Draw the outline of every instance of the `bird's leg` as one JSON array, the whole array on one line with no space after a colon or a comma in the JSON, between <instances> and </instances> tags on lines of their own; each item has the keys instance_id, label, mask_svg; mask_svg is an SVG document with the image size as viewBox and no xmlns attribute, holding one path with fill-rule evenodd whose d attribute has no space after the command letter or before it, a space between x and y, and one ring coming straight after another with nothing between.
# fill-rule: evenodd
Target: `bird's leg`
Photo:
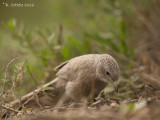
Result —
<instances>
[{"instance_id":1,"label":"bird's leg","mask_svg":"<svg viewBox=\"0 0 160 120\"><path fill-rule=\"evenodd\" d=\"M95 99L94 97L95 102L92 104L91 103L91 107L96 106L98 106L105 103L107 99L104 98L104 88L98 95Z\"/></svg>"},{"instance_id":2,"label":"bird's leg","mask_svg":"<svg viewBox=\"0 0 160 120\"><path fill-rule=\"evenodd\" d=\"M103 98L104 98L104 89L102 90L101 91L95 99L95 101L97 101Z\"/></svg>"},{"instance_id":3,"label":"bird's leg","mask_svg":"<svg viewBox=\"0 0 160 120\"><path fill-rule=\"evenodd\" d=\"M59 108L59 107L63 106L63 105L68 98L69 97L65 94L62 95L62 96L55 106L55 108Z\"/></svg>"},{"instance_id":4,"label":"bird's leg","mask_svg":"<svg viewBox=\"0 0 160 120\"><path fill-rule=\"evenodd\" d=\"M94 101L95 93L96 89L95 84L95 80L93 80L91 81L91 85L90 90L91 88L88 98L88 100L92 102Z\"/></svg>"}]
</instances>

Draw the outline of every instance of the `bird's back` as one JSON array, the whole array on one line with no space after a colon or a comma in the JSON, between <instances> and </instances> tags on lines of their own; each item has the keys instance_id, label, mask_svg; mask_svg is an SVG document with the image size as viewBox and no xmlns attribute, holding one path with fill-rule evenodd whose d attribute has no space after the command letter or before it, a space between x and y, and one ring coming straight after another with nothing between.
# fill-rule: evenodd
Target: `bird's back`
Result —
<instances>
[{"instance_id":1,"label":"bird's back","mask_svg":"<svg viewBox=\"0 0 160 120\"><path fill-rule=\"evenodd\" d=\"M82 71L88 71L87 74L88 74L92 73L91 74L95 73L96 68L98 61L100 57L100 55L96 54L88 54L90 55L85 55L73 58L72 59L68 61L68 63L61 68L57 73L57 75L56 73L57 77L59 77L63 79L66 79L67 81L71 81L76 79L78 77L77 75Z\"/></svg>"}]
</instances>

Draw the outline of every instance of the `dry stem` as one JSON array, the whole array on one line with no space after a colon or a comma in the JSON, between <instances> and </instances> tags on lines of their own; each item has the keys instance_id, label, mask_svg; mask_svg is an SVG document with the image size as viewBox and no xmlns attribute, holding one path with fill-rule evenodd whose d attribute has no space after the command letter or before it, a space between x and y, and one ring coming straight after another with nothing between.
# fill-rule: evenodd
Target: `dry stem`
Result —
<instances>
[{"instance_id":1,"label":"dry stem","mask_svg":"<svg viewBox=\"0 0 160 120\"><path fill-rule=\"evenodd\" d=\"M3 86L2 93L0 95L1 97L5 92L5 86L7 82L7 74L9 65L15 61L15 60L19 60L19 58L14 58L16 59L12 59L8 64L5 71L5 76Z\"/></svg>"}]
</instances>

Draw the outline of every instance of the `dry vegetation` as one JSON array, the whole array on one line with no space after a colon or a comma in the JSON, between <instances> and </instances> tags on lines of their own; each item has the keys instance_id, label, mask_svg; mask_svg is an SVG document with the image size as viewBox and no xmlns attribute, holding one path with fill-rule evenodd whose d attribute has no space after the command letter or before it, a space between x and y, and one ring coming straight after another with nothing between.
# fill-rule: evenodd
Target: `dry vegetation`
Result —
<instances>
[{"instance_id":1,"label":"dry vegetation","mask_svg":"<svg viewBox=\"0 0 160 120\"><path fill-rule=\"evenodd\" d=\"M87 42L82 42L87 46L88 42L90 44L90 48L83 47L87 51L81 51L82 53L88 53L93 52L100 53L107 50L111 54L118 60L121 68L121 74L118 85L119 87L119 94L114 93L113 85L108 85L100 98L93 102L83 103L79 103L72 101L61 107L55 107L55 105L59 99L53 94L54 90L49 86L53 83L54 74L52 70L54 65L68 58L64 56L69 54L61 51L61 47L67 48L64 50L70 50L67 47L74 49L73 45L77 46L81 48L82 46L72 38L69 39L72 44L66 43L68 46L63 46L62 35L63 37L63 28L61 24L59 27L59 31L57 35L56 43L51 44L47 42L46 35L39 33L44 39L44 43L48 49L37 54L37 51L41 45L39 42L36 47L34 43L28 41L26 49L31 48L31 52L36 56L40 56L40 63L44 63L45 68L45 73L46 75L44 81L48 84L41 83L35 75L30 69L31 66L28 65L24 59L12 59L6 66L4 73L4 81L1 86L2 88L0 98L0 116L2 119L19 120L62 120L60 119L69 120L79 120L84 119L88 120L92 119L101 120L137 120L137 119L144 120L158 120L160 117L160 73L160 33L160 12L160 2L157 0L150 1L150 8L146 10L146 9L142 7L144 0L141 4L136 0L134 3L136 6L135 18L129 16L124 12L122 15L126 28L131 32L132 36L131 38L124 30L123 22L121 25L121 47L118 46L117 43L110 41L110 38L105 39L98 34L96 35L85 33L86 39ZM24 88L25 86L22 79L26 77L25 74L28 74L27 78L31 80L30 84L34 84L35 91L30 85L28 88L32 92L28 94L22 90L23 95L19 99L16 91L19 86ZM30 39L30 33L23 33L23 30L15 30L10 33L19 40ZM51 46L56 44L54 51L54 57L49 57L53 55ZM130 41L123 41L124 36ZM133 46L134 56L133 54L130 46ZM103 46L110 44L107 48ZM97 47L95 51L94 48L95 44ZM74 55L73 50L69 51ZM12 20L10 26L12 29ZM55 62L51 62L54 58Z\"/></svg>"}]
</instances>

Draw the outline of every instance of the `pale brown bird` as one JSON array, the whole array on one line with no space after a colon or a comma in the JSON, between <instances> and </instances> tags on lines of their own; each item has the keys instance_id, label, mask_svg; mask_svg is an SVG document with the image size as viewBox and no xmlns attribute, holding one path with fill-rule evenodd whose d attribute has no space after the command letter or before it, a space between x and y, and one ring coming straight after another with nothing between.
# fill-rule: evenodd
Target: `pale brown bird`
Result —
<instances>
[{"instance_id":1,"label":"pale brown bird","mask_svg":"<svg viewBox=\"0 0 160 120\"><path fill-rule=\"evenodd\" d=\"M99 92L105 88L108 83L113 83L115 87L116 92L118 92L117 81L119 77L119 72L120 72L118 64L115 59L111 56L107 54L87 54L89 55L85 55L73 58L61 64L54 69L57 72L56 75L57 82L54 87L64 92L64 95L70 97L75 100L79 100L85 98L92 97L93 99L93 96L98 95Z\"/></svg>"}]
</instances>

